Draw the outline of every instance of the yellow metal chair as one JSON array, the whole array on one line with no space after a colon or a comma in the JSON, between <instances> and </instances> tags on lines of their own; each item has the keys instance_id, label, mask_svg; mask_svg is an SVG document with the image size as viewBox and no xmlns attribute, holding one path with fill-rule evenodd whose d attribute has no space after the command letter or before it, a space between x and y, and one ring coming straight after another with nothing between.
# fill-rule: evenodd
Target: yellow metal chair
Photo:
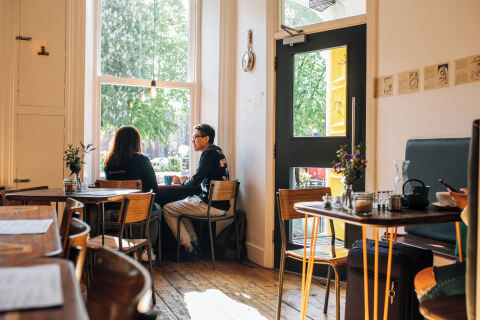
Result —
<instances>
[{"instance_id":1,"label":"yellow metal chair","mask_svg":"<svg viewBox=\"0 0 480 320\"><path fill-rule=\"evenodd\" d=\"M322 197L328 193L331 194L330 188L305 189L294 190L280 189L277 195L277 209L280 224L282 245L279 279L279 283L276 320L280 319L283 285L283 281L285 258L291 258L296 260L303 261L304 249L302 248L294 250L286 250L287 243L285 227L285 221L294 219L305 218L305 215L297 212L294 208L294 204L299 202L320 201ZM346 264L348 252L348 248L335 248L335 234L333 222L329 220L332 233L332 237L331 245L320 246L315 248L315 264L321 264L328 265L328 270L324 309L324 313L327 313L330 286L331 270L333 269L335 276L336 304L336 319L340 319L340 296L339 279L337 267ZM309 247L306 251L307 258L311 253Z\"/></svg>"}]
</instances>

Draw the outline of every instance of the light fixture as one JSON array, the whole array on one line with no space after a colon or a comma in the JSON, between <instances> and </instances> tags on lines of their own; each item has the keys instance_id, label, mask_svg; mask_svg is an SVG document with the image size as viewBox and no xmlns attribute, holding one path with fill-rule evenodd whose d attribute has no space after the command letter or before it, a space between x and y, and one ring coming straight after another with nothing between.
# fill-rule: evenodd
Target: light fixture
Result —
<instances>
[{"instance_id":1,"label":"light fixture","mask_svg":"<svg viewBox=\"0 0 480 320\"><path fill-rule=\"evenodd\" d=\"M150 95L153 100L157 97L157 91L155 77L155 45L156 25L156 0L154 0L154 15L153 28L152 45L153 49L152 66L152 78L151 82Z\"/></svg>"},{"instance_id":2,"label":"light fixture","mask_svg":"<svg viewBox=\"0 0 480 320\"><path fill-rule=\"evenodd\" d=\"M322 12L335 3L335 0L309 0L309 8L317 11Z\"/></svg>"},{"instance_id":3,"label":"light fixture","mask_svg":"<svg viewBox=\"0 0 480 320\"><path fill-rule=\"evenodd\" d=\"M157 93L156 82L153 78L151 82L150 94L151 98L155 99L157 97Z\"/></svg>"}]
</instances>

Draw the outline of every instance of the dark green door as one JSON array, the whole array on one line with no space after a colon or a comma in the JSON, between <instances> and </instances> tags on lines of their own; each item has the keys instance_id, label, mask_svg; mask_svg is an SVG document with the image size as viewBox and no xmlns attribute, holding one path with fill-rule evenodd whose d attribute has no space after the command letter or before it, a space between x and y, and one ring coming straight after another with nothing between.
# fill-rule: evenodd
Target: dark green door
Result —
<instances>
[{"instance_id":1,"label":"dark green door","mask_svg":"<svg viewBox=\"0 0 480 320\"><path fill-rule=\"evenodd\" d=\"M276 78L276 126L275 145L276 189L308 188L313 187L330 186L334 195L340 193L342 186L338 177L328 170L336 155L336 151L343 144L351 145L352 115L352 98L355 97L355 139L357 144L365 139L366 25L352 27L324 32L307 36L307 42L290 46L284 46L281 39L276 44L277 65ZM299 219L286 224L287 240L287 249L299 248L303 243L303 221ZM361 238L361 231L358 227L345 225L345 246L350 247L354 240ZM279 267L281 241L277 211L275 217L275 266ZM301 271L301 264L287 259L286 270ZM318 233L327 234L327 221L323 220ZM365 181L358 181L355 190L363 190ZM331 240L323 238L326 243Z\"/></svg>"}]
</instances>

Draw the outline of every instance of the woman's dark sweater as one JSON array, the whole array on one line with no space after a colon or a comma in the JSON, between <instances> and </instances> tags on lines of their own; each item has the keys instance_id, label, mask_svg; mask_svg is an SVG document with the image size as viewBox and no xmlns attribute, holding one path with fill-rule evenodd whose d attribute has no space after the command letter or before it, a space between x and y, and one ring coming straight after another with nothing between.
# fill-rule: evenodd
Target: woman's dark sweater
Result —
<instances>
[{"instance_id":1,"label":"woman's dark sweater","mask_svg":"<svg viewBox=\"0 0 480 320\"><path fill-rule=\"evenodd\" d=\"M143 154L137 153L133 154L131 158L126 158L121 162L120 166L114 168L109 166L105 167L106 180L141 180L142 184L142 192L148 192L151 190L158 195L158 185L156 179L155 173L148 157Z\"/></svg>"}]
</instances>

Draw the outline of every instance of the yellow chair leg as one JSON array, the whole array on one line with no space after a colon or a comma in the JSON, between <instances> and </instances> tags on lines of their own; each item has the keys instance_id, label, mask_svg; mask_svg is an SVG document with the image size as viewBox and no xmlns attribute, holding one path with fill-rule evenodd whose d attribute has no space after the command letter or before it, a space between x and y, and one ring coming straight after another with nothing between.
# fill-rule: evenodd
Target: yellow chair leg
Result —
<instances>
[{"instance_id":1,"label":"yellow chair leg","mask_svg":"<svg viewBox=\"0 0 480 320\"><path fill-rule=\"evenodd\" d=\"M457 237L458 248L459 254L459 261L462 262L463 262L463 255L462 244L461 235L460 226L460 222L456 221L458 222L455 222L456 231Z\"/></svg>"}]
</instances>

